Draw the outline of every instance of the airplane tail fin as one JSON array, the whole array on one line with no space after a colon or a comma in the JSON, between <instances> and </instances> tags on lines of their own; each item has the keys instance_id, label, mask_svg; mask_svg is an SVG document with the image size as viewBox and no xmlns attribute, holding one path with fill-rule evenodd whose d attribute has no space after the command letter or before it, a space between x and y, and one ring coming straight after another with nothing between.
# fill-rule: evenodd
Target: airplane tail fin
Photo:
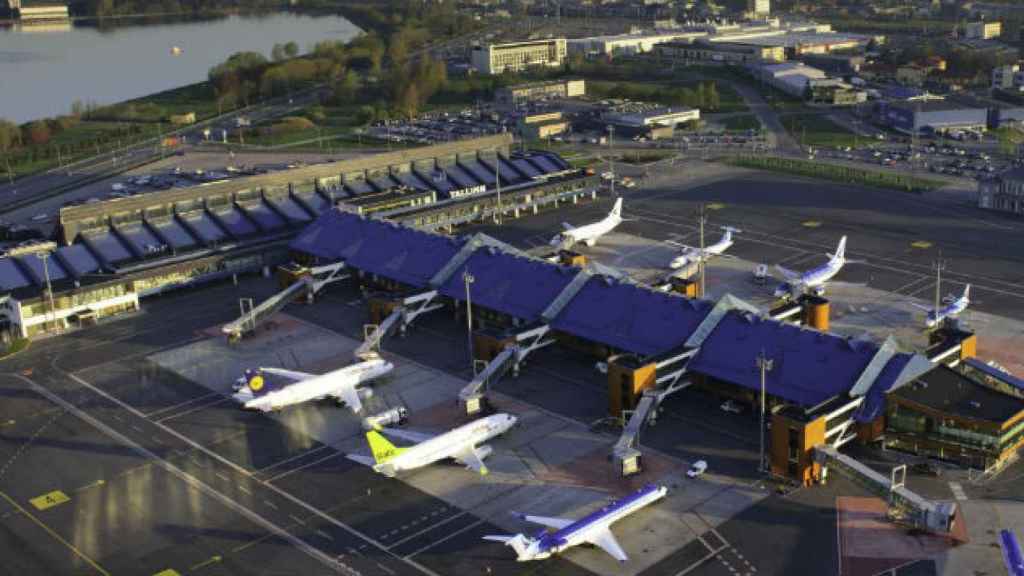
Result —
<instances>
[{"instance_id":1,"label":"airplane tail fin","mask_svg":"<svg viewBox=\"0 0 1024 576\"><path fill-rule=\"evenodd\" d=\"M621 218L623 200L620 196L616 201L609 215L616 217Z\"/></svg>"},{"instance_id":2,"label":"airplane tail fin","mask_svg":"<svg viewBox=\"0 0 1024 576\"><path fill-rule=\"evenodd\" d=\"M840 240L834 255L832 254L828 255L833 258L845 259L845 249L847 240L847 236L843 236Z\"/></svg>"},{"instance_id":3,"label":"airplane tail fin","mask_svg":"<svg viewBox=\"0 0 1024 576\"><path fill-rule=\"evenodd\" d=\"M365 433L374 459L377 464L383 464L406 450L407 449L394 446L387 438L375 430L372 430Z\"/></svg>"},{"instance_id":4,"label":"airplane tail fin","mask_svg":"<svg viewBox=\"0 0 1024 576\"><path fill-rule=\"evenodd\" d=\"M502 543L513 548L520 560L528 559L526 554L529 546L529 539L521 533L514 535L492 535L484 536L483 539Z\"/></svg>"},{"instance_id":5,"label":"airplane tail fin","mask_svg":"<svg viewBox=\"0 0 1024 576\"><path fill-rule=\"evenodd\" d=\"M969 300L970 296L969 296L971 285L966 283L963 294L963 298Z\"/></svg>"}]
</instances>

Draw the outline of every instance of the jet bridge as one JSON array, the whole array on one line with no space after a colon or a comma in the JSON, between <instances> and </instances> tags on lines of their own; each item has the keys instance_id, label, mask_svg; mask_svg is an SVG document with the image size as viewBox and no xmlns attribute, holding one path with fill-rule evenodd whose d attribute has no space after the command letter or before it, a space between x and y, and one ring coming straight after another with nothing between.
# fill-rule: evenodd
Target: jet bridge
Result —
<instances>
[{"instance_id":1,"label":"jet bridge","mask_svg":"<svg viewBox=\"0 0 1024 576\"><path fill-rule=\"evenodd\" d=\"M297 278L283 290L254 307L250 305L247 310L243 303L240 317L222 327L222 332L233 342L253 333L258 326L300 296L304 296L311 302L316 293L329 284L349 278L345 271L345 263L339 262L321 266L296 270L284 270L288 275Z\"/></svg>"},{"instance_id":2,"label":"jet bridge","mask_svg":"<svg viewBox=\"0 0 1024 576\"><path fill-rule=\"evenodd\" d=\"M889 506L889 517L895 521L935 533L946 534L950 533L956 520L957 504L952 502L935 502L924 498L904 486L906 471L905 465L895 467L888 478L882 474L841 452L833 445L824 444L814 447L814 459L822 468L822 478L826 477L828 469L832 468L881 497L885 498Z\"/></svg>"},{"instance_id":3,"label":"jet bridge","mask_svg":"<svg viewBox=\"0 0 1024 576\"><path fill-rule=\"evenodd\" d=\"M459 400L468 415L472 415L481 411L486 405L485 393L488 386L495 383L511 370L514 376L517 376L521 365L529 354L538 349L554 344L555 340L549 336L551 329L547 324L542 324L518 333L511 337L512 342L506 342L503 349L479 371L476 375L459 393Z\"/></svg>"},{"instance_id":4,"label":"jet bridge","mask_svg":"<svg viewBox=\"0 0 1024 576\"><path fill-rule=\"evenodd\" d=\"M686 373L689 360L697 354L700 348L693 348L664 359L655 364L655 374L666 372L656 377L654 387L645 390L627 422L619 439L613 448L612 455L619 466L622 476L629 476L642 471L642 454L639 447L639 434L644 424L655 425L658 407L668 396L691 385L692 381L682 378ZM623 416L629 411L623 410Z\"/></svg>"}]
</instances>

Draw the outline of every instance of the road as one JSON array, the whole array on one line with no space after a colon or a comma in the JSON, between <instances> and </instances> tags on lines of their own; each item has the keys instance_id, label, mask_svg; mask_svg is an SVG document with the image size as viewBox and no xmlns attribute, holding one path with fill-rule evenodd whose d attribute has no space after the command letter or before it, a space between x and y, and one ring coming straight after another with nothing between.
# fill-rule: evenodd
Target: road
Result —
<instances>
[{"instance_id":1,"label":"road","mask_svg":"<svg viewBox=\"0 0 1024 576\"><path fill-rule=\"evenodd\" d=\"M127 147L123 150L104 153L66 166L61 169L52 169L44 173L28 177L0 186L0 215L25 204L31 199L48 197L55 189L74 189L76 184L84 184L119 172L130 166L161 159L167 153L160 149L156 138ZM228 113L167 134L182 137L188 142L199 142L203 137L203 131L208 128L216 135L222 130L235 129L235 118L245 116L255 123L288 114L316 102L321 88L317 87L294 94L291 98L282 97Z\"/></svg>"}]
</instances>

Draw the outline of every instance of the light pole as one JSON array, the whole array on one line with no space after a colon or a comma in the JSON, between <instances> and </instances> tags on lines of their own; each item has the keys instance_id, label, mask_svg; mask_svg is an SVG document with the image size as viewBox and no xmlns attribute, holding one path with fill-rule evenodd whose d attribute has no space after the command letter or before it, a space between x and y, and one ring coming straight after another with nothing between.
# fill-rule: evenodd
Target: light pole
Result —
<instances>
[{"instance_id":1,"label":"light pole","mask_svg":"<svg viewBox=\"0 0 1024 576\"><path fill-rule=\"evenodd\" d=\"M497 210L495 222L500 226L502 218L501 201L500 163L500 155L498 150L496 150L495 165L496 190L497 194Z\"/></svg>"},{"instance_id":2,"label":"light pole","mask_svg":"<svg viewBox=\"0 0 1024 576\"><path fill-rule=\"evenodd\" d=\"M5 158L6 171L8 176L9 184L13 186L13 173L10 164L9 157L5 155L4 160Z\"/></svg>"},{"instance_id":3,"label":"light pole","mask_svg":"<svg viewBox=\"0 0 1024 576\"><path fill-rule=\"evenodd\" d=\"M470 285L475 281L475 277L467 270L462 273L462 278L464 282L466 295L467 327L467 339L470 363L475 368L473 352L472 325L472 311L471 302Z\"/></svg>"},{"instance_id":4,"label":"light pole","mask_svg":"<svg viewBox=\"0 0 1024 576\"><path fill-rule=\"evenodd\" d=\"M609 157L608 162L610 178L610 192L612 197L616 196L614 187L615 177L613 163L613 155L614 151L613 146L614 125L608 125L607 128L609 135Z\"/></svg>"},{"instance_id":5,"label":"light pole","mask_svg":"<svg viewBox=\"0 0 1024 576\"><path fill-rule=\"evenodd\" d=\"M763 348L756 359L756 366L760 372L761 397L760 400L760 444L759 471L765 471L765 435L766 395L766 374L773 369L773 360L767 358Z\"/></svg>"},{"instance_id":6,"label":"light pole","mask_svg":"<svg viewBox=\"0 0 1024 576\"><path fill-rule=\"evenodd\" d=\"M49 321L52 323L55 319L55 307L50 276L48 270L48 259L51 252L45 251L36 254L43 262L45 280L50 312L50 317Z\"/></svg>"},{"instance_id":7,"label":"light pole","mask_svg":"<svg viewBox=\"0 0 1024 576\"><path fill-rule=\"evenodd\" d=\"M700 251L698 257L698 267L700 296L702 299L705 295L705 237L704 232L706 220L705 206L701 204L698 217L699 219L699 233Z\"/></svg>"}]
</instances>

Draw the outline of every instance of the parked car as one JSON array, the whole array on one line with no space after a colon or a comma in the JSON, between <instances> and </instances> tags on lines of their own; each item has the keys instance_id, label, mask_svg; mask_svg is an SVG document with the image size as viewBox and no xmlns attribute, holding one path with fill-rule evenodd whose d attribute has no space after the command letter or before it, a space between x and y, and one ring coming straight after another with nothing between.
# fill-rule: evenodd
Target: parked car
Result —
<instances>
[{"instance_id":1,"label":"parked car","mask_svg":"<svg viewBox=\"0 0 1024 576\"><path fill-rule=\"evenodd\" d=\"M698 460L693 464L687 472L687 476L690 478L696 478L702 475L707 471L708 465L706 461L702 460Z\"/></svg>"},{"instance_id":2,"label":"parked car","mask_svg":"<svg viewBox=\"0 0 1024 576\"><path fill-rule=\"evenodd\" d=\"M738 414L743 411L742 406L736 402L730 399L731 400L727 400L720 405L721 410L729 413Z\"/></svg>"}]
</instances>

